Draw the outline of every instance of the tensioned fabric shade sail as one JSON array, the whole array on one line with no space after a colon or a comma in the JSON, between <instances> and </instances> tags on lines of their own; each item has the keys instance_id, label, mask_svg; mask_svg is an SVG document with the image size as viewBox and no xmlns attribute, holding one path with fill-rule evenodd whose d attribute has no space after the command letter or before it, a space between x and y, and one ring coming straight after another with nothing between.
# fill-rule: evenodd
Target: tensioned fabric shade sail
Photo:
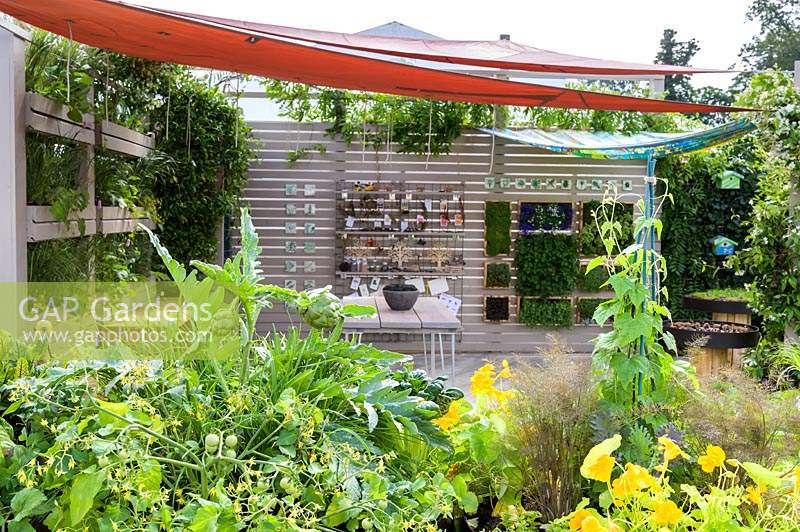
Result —
<instances>
[{"instance_id":1,"label":"tensioned fabric shade sail","mask_svg":"<svg viewBox=\"0 0 800 532\"><path fill-rule=\"evenodd\" d=\"M142 58L245 73L308 84L433 99L490 104L652 112L715 112L748 111L739 108L627 97L473 76L407 65L304 45L281 38L258 35L251 31L223 26L187 15L178 16L108 0L0 0L0 10L33 25L92 46Z\"/></svg>"},{"instance_id":2,"label":"tensioned fabric shade sail","mask_svg":"<svg viewBox=\"0 0 800 532\"><path fill-rule=\"evenodd\" d=\"M741 119L714 128L686 133L663 133L643 132L635 134L624 134L567 130L550 131L535 129L512 130L508 129L481 129L481 131L506 139L555 152L590 158L619 159L656 159L669 155L692 152L712 147L752 131L755 127L749 120Z\"/></svg>"},{"instance_id":3,"label":"tensioned fabric shade sail","mask_svg":"<svg viewBox=\"0 0 800 532\"><path fill-rule=\"evenodd\" d=\"M661 75L729 72L724 70L657 64L645 64L616 61L566 54L533 47L507 40L483 41L401 38L321 31L243 21L163 10L153 10L212 22L229 27L243 29L261 34L347 49L415 59L454 64L550 73L606 75Z\"/></svg>"}]
</instances>

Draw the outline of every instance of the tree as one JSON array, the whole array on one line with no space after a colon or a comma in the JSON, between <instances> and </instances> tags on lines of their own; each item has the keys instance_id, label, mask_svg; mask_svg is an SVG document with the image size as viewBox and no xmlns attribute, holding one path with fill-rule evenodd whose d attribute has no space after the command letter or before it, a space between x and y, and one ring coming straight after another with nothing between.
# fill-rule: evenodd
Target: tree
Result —
<instances>
[{"instance_id":1,"label":"tree","mask_svg":"<svg viewBox=\"0 0 800 532\"><path fill-rule=\"evenodd\" d=\"M755 70L774 68L781 70L793 70L794 61L800 59L800 0L754 0L747 12L747 19L760 23L760 32L748 43L743 46L739 55L745 66Z\"/></svg>"},{"instance_id":2,"label":"tree","mask_svg":"<svg viewBox=\"0 0 800 532\"><path fill-rule=\"evenodd\" d=\"M668 64L680 66L687 66L700 49L698 41L694 38L684 41L677 40L677 30L666 28L660 42L660 49L654 61L659 64ZM694 91L687 76L681 75L667 75L665 79L665 96L666 100L685 101L690 101L694 99Z\"/></svg>"}]
</instances>

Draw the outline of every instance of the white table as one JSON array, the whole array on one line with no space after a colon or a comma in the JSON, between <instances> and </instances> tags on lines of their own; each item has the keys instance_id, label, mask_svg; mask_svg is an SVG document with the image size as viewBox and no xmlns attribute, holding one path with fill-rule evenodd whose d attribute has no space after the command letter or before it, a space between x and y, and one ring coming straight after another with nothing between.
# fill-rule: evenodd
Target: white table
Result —
<instances>
[{"instance_id":1,"label":"white table","mask_svg":"<svg viewBox=\"0 0 800 532\"><path fill-rule=\"evenodd\" d=\"M445 358L444 337L449 335L450 343L451 373L455 375L455 352L456 336L462 329L461 323L455 314L444 305L437 297L420 297L410 311L395 311L390 309L382 295L364 297L344 297L344 303L375 307L378 312L374 317L362 319L346 318L344 325L344 333L361 341L362 333L381 334L417 334L422 337L426 368L432 373L436 371L437 342L442 371L446 369ZM428 355L428 339L430 343L430 365Z\"/></svg>"}]
</instances>

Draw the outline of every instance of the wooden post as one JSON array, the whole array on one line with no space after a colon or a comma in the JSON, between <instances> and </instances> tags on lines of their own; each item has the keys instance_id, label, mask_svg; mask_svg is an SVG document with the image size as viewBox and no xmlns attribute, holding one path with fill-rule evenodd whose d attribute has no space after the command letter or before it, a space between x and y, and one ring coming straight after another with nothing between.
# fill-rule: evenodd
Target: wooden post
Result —
<instances>
[{"instance_id":1,"label":"wooden post","mask_svg":"<svg viewBox=\"0 0 800 532\"><path fill-rule=\"evenodd\" d=\"M795 219L797 205L800 203L800 194L798 191L798 184L796 176L793 172L790 176L790 190L788 210L788 218L792 224ZM784 341L787 343L798 343L798 336L795 329L796 325L793 321L785 324L784 333ZM796 90L800 90L800 61L794 61L794 86ZM790 235L793 229L791 226L789 230Z\"/></svg>"},{"instance_id":2,"label":"wooden post","mask_svg":"<svg viewBox=\"0 0 800 532\"><path fill-rule=\"evenodd\" d=\"M0 229L0 282L23 282L27 280L27 253L26 234L27 230L26 165L25 142L26 126L24 105L25 101L25 50L30 36L26 32L10 23L0 20L0 214L3 218Z\"/></svg>"}]
</instances>

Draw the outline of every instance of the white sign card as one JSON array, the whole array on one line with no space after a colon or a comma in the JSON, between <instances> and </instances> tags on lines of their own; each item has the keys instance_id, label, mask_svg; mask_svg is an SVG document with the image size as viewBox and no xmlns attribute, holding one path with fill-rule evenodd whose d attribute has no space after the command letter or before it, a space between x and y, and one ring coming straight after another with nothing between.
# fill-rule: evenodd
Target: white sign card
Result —
<instances>
[{"instance_id":1,"label":"white sign card","mask_svg":"<svg viewBox=\"0 0 800 532\"><path fill-rule=\"evenodd\" d=\"M306 184L304 187L304 196L308 197L313 196L315 195L316 191L316 185L312 184Z\"/></svg>"},{"instance_id":2,"label":"white sign card","mask_svg":"<svg viewBox=\"0 0 800 532\"><path fill-rule=\"evenodd\" d=\"M400 224L400 231L403 232L407 230L408 228L408 222L406 221L401 221Z\"/></svg>"},{"instance_id":3,"label":"white sign card","mask_svg":"<svg viewBox=\"0 0 800 532\"><path fill-rule=\"evenodd\" d=\"M390 215L386 214L384 216L383 222L385 226L391 226L392 222L392 219Z\"/></svg>"},{"instance_id":4,"label":"white sign card","mask_svg":"<svg viewBox=\"0 0 800 532\"><path fill-rule=\"evenodd\" d=\"M458 313L462 304L462 300L458 298L452 296L448 294L442 294L439 296L439 300L446 305L449 310L456 314Z\"/></svg>"},{"instance_id":5,"label":"white sign card","mask_svg":"<svg viewBox=\"0 0 800 532\"><path fill-rule=\"evenodd\" d=\"M346 228L348 228L349 229L354 227L355 223L355 218L352 216L348 216L345 223Z\"/></svg>"},{"instance_id":6,"label":"white sign card","mask_svg":"<svg viewBox=\"0 0 800 532\"><path fill-rule=\"evenodd\" d=\"M425 210L429 212L432 211L432 201L429 197L424 200Z\"/></svg>"},{"instance_id":7,"label":"white sign card","mask_svg":"<svg viewBox=\"0 0 800 532\"><path fill-rule=\"evenodd\" d=\"M375 291L380 287L380 278L378 277L372 277L369 284L369 289Z\"/></svg>"},{"instance_id":8,"label":"white sign card","mask_svg":"<svg viewBox=\"0 0 800 532\"><path fill-rule=\"evenodd\" d=\"M288 196L295 196L297 193L297 185L295 184L286 184L285 187L285 195Z\"/></svg>"},{"instance_id":9,"label":"white sign card","mask_svg":"<svg viewBox=\"0 0 800 532\"><path fill-rule=\"evenodd\" d=\"M428 281L428 286L430 293L434 296L443 293L448 292L449 288L446 278L435 278Z\"/></svg>"},{"instance_id":10,"label":"white sign card","mask_svg":"<svg viewBox=\"0 0 800 532\"><path fill-rule=\"evenodd\" d=\"M361 278L359 277L355 277L351 279L350 288L353 290L357 290L359 287L361 283Z\"/></svg>"},{"instance_id":11,"label":"white sign card","mask_svg":"<svg viewBox=\"0 0 800 532\"><path fill-rule=\"evenodd\" d=\"M363 284L359 286L358 290L359 294L363 297L367 297L370 295L369 290L367 285Z\"/></svg>"},{"instance_id":12,"label":"white sign card","mask_svg":"<svg viewBox=\"0 0 800 532\"><path fill-rule=\"evenodd\" d=\"M416 277L406 281L406 284L416 287L420 294L425 294L425 283L422 277Z\"/></svg>"}]
</instances>

